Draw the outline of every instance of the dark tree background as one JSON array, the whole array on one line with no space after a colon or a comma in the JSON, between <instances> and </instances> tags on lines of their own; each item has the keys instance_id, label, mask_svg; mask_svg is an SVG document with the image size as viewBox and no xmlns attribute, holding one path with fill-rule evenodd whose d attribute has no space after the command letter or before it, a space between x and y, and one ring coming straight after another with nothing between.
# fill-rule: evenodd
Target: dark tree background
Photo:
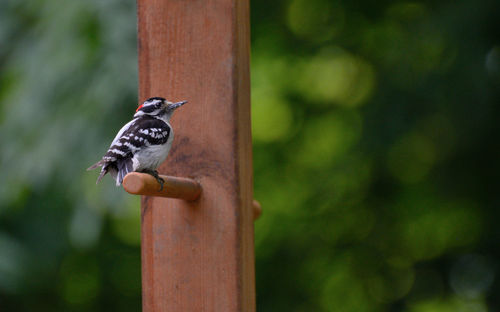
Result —
<instances>
[{"instance_id":1,"label":"dark tree background","mask_svg":"<svg viewBox=\"0 0 500 312\"><path fill-rule=\"evenodd\" d=\"M495 311L500 310L500 257L499 196L500 1L417 1L252 0L251 4L252 32L252 99L255 181L255 196L263 204L264 214L256 223L257 302L259 311L404 311L414 312ZM119 127L130 118L137 104L137 69L135 1L106 0L69 1L57 0L35 1L2 0L0 10L0 311L139 311L141 307L140 278L139 199L114 186L110 179L95 187L96 174L85 171L105 150Z\"/></svg>"}]
</instances>

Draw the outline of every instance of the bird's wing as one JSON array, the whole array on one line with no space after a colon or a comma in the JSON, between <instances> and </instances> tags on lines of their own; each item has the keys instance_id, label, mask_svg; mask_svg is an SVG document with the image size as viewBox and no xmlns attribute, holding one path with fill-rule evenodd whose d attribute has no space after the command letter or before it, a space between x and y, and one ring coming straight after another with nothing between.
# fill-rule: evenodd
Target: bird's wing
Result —
<instances>
[{"instance_id":1,"label":"bird's wing","mask_svg":"<svg viewBox=\"0 0 500 312\"><path fill-rule=\"evenodd\" d=\"M120 136L117 136L102 159L106 162L111 162L126 158L132 158L135 153L145 147L152 145L158 145L166 143L170 134L170 128L167 123L159 119L147 116L135 119L125 130L119 132Z\"/></svg>"},{"instance_id":2,"label":"bird's wing","mask_svg":"<svg viewBox=\"0 0 500 312\"><path fill-rule=\"evenodd\" d=\"M123 133L129 129L131 125L137 122L137 118L134 118L134 119L130 121L121 128L113 140L109 147L108 152L112 149L116 142L122 137ZM98 167L102 167L109 161L103 158L102 159L88 168L87 170L92 170ZM98 181L100 180L99 178Z\"/></svg>"},{"instance_id":3,"label":"bird's wing","mask_svg":"<svg viewBox=\"0 0 500 312\"><path fill-rule=\"evenodd\" d=\"M121 128L113 140L110 146L111 147L114 143L120 139L124 132L128 130L132 124L136 123L137 122L137 118L134 118L134 119L130 121Z\"/></svg>"}]
</instances>

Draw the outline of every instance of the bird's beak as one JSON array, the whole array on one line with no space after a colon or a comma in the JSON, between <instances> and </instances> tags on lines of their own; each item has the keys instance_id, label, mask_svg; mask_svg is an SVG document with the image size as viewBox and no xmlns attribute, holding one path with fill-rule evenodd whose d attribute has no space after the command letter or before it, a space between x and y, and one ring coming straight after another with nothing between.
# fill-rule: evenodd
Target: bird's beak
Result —
<instances>
[{"instance_id":1,"label":"bird's beak","mask_svg":"<svg viewBox=\"0 0 500 312\"><path fill-rule=\"evenodd\" d=\"M170 105L171 109L175 109L185 104L186 103L188 102L186 101L179 101L181 102L177 102Z\"/></svg>"}]
</instances>

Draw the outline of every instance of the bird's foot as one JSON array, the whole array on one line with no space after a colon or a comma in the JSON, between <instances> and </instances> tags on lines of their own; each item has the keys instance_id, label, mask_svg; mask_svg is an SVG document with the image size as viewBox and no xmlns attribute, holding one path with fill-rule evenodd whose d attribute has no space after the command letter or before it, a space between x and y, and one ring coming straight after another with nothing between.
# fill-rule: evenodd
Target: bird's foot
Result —
<instances>
[{"instance_id":1,"label":"bird's foot","mask_svg":"<svg viewBox=\"0 0 500 312\"><path fill-rule=\"evenodd\" d=\"M153 176L160 185L160 187L159 191L162 191L165 181L164 179L160 177L157 170L143 170L143 172L149 174Z\"/></svg>"},{"instance_id":2,"label":"bird's foot","mask_svg":"<svg viewBox=\"0 0 500 312\"><path fill-rule=\"evenodd\" d=\"M163 188L165 181L164 179L158 176L157 178L156 176L157 181L160 185L160 187L159 191L162 191L163 189Z\"/></svg>"}]
</instances>

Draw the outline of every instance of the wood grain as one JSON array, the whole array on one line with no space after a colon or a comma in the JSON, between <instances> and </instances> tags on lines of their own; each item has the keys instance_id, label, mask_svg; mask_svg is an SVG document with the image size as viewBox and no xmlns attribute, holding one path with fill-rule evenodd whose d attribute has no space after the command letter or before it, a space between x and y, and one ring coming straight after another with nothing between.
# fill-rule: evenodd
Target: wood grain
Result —
<instances>
[{"instance_id":1,"label":"wood grain","mask_svg":"<svg viewBox=\"0 0 500 312\"><path fill-rule=\"evenodd\" d=\"M139 62L139 95L141 101L152 96L161 96L173 101L188 100L186 104L174 114L172 121L175 137L169 157L159 170L163 174L193 178L201 183L203 190L199 200L192 202L156 197L142 197L142 245L143 311L255 311L255 285L254 270L252 153L250 127L249 50L249 13L248 0L191 0L138 0Z\"/></svg>"}]
</instances>

